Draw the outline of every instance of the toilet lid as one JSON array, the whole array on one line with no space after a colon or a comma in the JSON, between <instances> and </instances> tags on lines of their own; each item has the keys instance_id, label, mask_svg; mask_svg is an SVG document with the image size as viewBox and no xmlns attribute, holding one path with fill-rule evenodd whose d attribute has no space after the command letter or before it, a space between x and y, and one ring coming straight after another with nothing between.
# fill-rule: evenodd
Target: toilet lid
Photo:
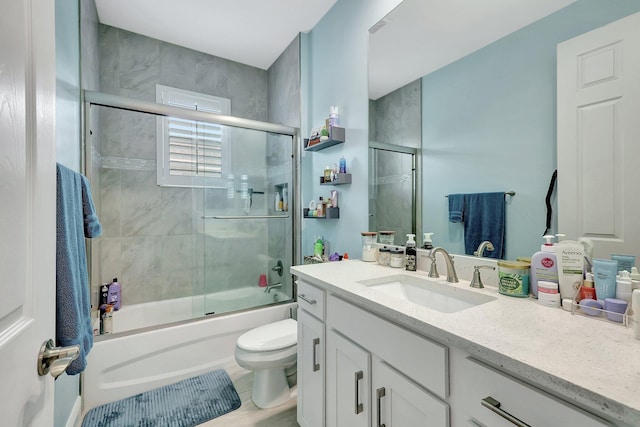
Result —
<instances>
[{"instance_id":1,"label":"toilet lid","mask_svg":"<svg viewBox=\"0 0 640 427\"><path fill-rule=\"evenodd\" d=\"M264 325L251 330L245 333L238 338L237 343L238 347L244 350L251 351L267 351L280 349L295 345L297 341L297 322L291 318L284 320Z\"/></svg>"}]
</instances>

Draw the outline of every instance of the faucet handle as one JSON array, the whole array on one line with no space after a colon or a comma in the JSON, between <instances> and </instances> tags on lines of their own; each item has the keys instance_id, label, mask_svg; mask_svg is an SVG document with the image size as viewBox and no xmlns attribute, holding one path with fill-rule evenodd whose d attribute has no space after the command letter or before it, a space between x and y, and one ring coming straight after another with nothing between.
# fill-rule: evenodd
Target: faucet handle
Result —
<instances>
[{"instance_id":1,"label":"faucet handle","mask_svg":"<svg viewBox=\"0 0 640 427\"><path fill-rule=\"evenodd\" d=\"M435 256L429 256L429 257L431 260L431 264L430 269L428 275L428 277L433 278L439 278L439 274L437 270L437 267L436 260Z\"/></svg>"},{"instance_id":2,"label":"faucet handle","mask_svg":"<svg viewBox=\"0 0 640 427\"><path fill-rule=\"evenodd\" d=\"M480 266L474 266L474 270L472 280L470 284L470 287L475 288L484 288L484 286L481 279L480 272L479 270L482 268L486 268L490 269L495 270L495 266L482 265L478 265Z\"/></svg>"}]
</instances>

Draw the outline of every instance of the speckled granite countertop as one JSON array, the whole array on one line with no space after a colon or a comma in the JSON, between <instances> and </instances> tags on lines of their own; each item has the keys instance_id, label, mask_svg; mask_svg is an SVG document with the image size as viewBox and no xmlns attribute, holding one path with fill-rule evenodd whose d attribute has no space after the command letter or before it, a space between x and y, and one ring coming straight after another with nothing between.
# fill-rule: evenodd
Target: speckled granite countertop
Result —
<instances>
[{"instance_id":1,"label":"speckled granite countertop","mask_svg":"<svg viewBox=\"0 0 640 427\"><path fill-rule=\"evenodd\" d=\"M354 260L345 261L292 267L291 273L308 282L319 286L389 320L450 346L457 347L473 356L577 405L631 426L640 426L640 340L635 339L632 329L616 324L575 315L561 309L541 306L535 299L506 297L500 294L492 286L479 290L469 288L469 282L462 280L457 284L448 284L441 278L443 285L463 288L497 297L493 301L453 313L445 314L387 295L357 282L362 280L404 274L425 278L425 271L412 272Z\"/></svg>"}]
</instances>

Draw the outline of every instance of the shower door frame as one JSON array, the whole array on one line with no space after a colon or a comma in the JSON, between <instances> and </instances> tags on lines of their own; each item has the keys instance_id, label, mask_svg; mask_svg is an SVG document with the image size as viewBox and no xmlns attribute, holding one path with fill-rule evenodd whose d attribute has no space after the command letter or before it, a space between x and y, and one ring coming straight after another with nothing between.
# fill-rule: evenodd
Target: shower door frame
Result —
<instances>
[{"instance_id":1,"label":"shower door frame","mask_svg":"<svg viewBox=\"0 0 640 427\"><path fill-rule=\"evenodd\" d=\"M369 228L372 226L371 221L374 215L370 204L372 188L376 184L373 182L377 167L377 160L376 151L384 151L402 154L407 154L412 156L412 204L413 208L412 215L412 227L413 233L420 238L422 231L422 180L421 176L422 164L422 150L418 148L402 146L395 144L385 143L374 141L369 141L368 146L369 176L369 187L368 192L369 204L368 208ZM404 244L404 240L399 240L396 245ZM398 236L402 239L405 236Z\"/></svg>"},{"instance_id":2,"label":"shower door frame","mask_svg":"<svg viewBox=\"0 0 640 427\"><path fill-rule=\"evenodd\" d=\"M300 205L301 180L299 164L302 152L299 129L281 125L249 119L225 115L185 109L173 106L147 101L133 99L95 91L83 90L82 95L83 114L84 118L81 122L83 127L82 132L83 136L81 146L81 169L91 184L93 176L92 161L93 151L92 144L87 142L92 139L91 118L91 106L97 106L120 109L134 112L151 114L162 117L172 117L196 121L202 121L221 125L292 136L292 162L293 192L290 192L290 204L293 216L292 229L293 227L292 256L293 265L301 264L301 215L302 209ZM88 266L89 279L92 277L93 258L90 243L87 247L87 255L90 262ZM291 301L295 300L295 285L292 277L292 290Z\"/></svg>"}]
</instances>

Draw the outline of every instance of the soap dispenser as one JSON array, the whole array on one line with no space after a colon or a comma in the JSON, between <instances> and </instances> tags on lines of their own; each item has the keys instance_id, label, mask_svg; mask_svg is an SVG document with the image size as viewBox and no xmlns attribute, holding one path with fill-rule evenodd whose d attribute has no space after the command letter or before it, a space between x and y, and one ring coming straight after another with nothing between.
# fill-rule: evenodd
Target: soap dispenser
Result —
<instances>
[{"instance_id":1,"label":"soap dispenser","mask_svg":"<svg viewBox=\"0 0 640 427\"><path fill-rule=\"evenodd\" d=\"M423 233L423 244L422 249L430 250L433 249L432 241L432 237L431 236L436 233L430 232L428 233Z\"/></svg>"},{"instance_id":2,"label":"soap dispenser","mask_svg":"<svg viewBox=\"0 0 640 427\"><path fill-rule=\"evenodd\" d=\"M409 271L416 271L416 244L414 239L416 234L407 234L407 241L405 247L405 269Z\"/></svg>"},{"instance_id":3,"label":"soap dispenser","mask_svg":"<svg viewBox=\"0 0 640 427\"><path fill-rule=\"evenodd\" d=\"M541 250L533 255L531 259L531 277L530 281L532 295L537 298L538 294L537 284L539 280L554 283L559 283L556 251L556 247L552 240L555 236L551 235L546 235L542 237L547 241L541 246Z\"/></svg>"}]
</instances>

